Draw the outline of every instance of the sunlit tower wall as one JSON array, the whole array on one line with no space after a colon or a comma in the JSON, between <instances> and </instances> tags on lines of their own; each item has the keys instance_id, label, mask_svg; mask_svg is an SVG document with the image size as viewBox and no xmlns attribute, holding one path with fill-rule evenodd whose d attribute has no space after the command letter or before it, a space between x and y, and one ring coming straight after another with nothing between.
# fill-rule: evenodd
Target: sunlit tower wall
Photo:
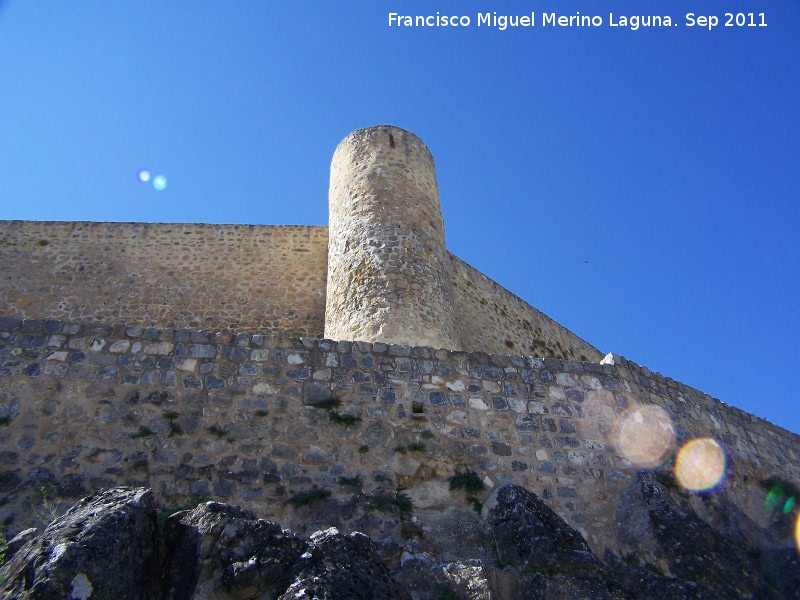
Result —
<instances>
[{"instance_id":1,"label":"sunlit tower wall","mask_svg":"<svg viewBox=\"0 0 800 600\"><path fill-rule=\"evenodd\" d=\"M433 158L425 144L414 134L394 126L378 126L354 131L339 144L332 159L329 195L329 237L325 337L330 339L369 341L453 349L460 349L455 330L452 283L447 269L444 227Z\"/></svg>"}]
</instances>

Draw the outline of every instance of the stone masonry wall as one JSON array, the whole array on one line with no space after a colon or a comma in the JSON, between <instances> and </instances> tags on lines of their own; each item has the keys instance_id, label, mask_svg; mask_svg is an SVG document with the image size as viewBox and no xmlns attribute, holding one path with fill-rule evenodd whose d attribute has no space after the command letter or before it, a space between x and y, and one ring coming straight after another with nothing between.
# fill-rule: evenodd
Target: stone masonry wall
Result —
<instances>
[{"instance_id":1,"label":"stone masonry wall","mask_svg":"<svg viewBox=\"0 0 800 600\"><path fill-rule=\"evenodd\" d=\"M241 329L264 334L323 336L327 258L327 227L66 222L0 221L0 315L60 319L74 321L178 328Z\"/></svg>"},{"instance_id":2,"label":"stone masonry wall","mask_svg":"<svg viewBox=\"0 0 800 600\"><path fill-rule=\"evenodd\" d=\"M453 282L455 308L459 338L464 349L477 350L500 354L513 353L549 356L572 360L599 362L603 356L601 352L574 334L499 285L454 255L450 254L450 272Z\"/></svg>"},{"instance_id":3,"label":"stone masonry wall","mask_svg":"<svg viewBox=\"0 0 800 600\"><path fill-rule=\"evenodd\" d=\"M322 337L325 325L328 237L328 227L13 221L0 221L0 316L161 327L248 331L255 334ZM453 289L456 333L462 348L497 353L515 353L554 356L566 359L600 361L600 351L453 255L446 253Z\"/></svg>"},{"instance_id":4,"label":"stone masonry wall","mask_svg":"<svg viewBox=\"0 0 800 600\"><path fill-rule=\"evenodd\" d=\"M329 198L329 231L328 280L325 337L454 349L461 349L456 335L451 281L447 271L444 228L433 158L424 143L414 134L396 127L379 126L353 132L339 144L332 159Z\"/></svg>"},{"instance_id":5,"label":"stone masonry wall","mask_svg":"<svg viewBox=\"0 0 800 600\"><path fill-rule=\"evenodd\" d=\"M414 501L415 527L424 529L455 505L470 511L465 497L448 493L446 478L466 468L476 471L490 488L513 480L540 495L597 549L616 546L614 508L636 471L627 460L617 455L608 437L617 416L643 403L664 405L675 419L680 443L694 436L713 435L731 456L730 479L761 503L765 494L746 477L767 473L798 481L800 438L624 360L614 365L370 343L340 342L308 338L280 339L258 334L100 325L0 317L0 519L11 534L40 520L43 508L117 485L153 486L163 502L180 504L193 495L237 503L300 532L328 524L382 535L409 532L399 511L370 511L364 495L393 497L399 487ZM329 512L315 520L286 500L315 488L333 492ZM342 400L334 415L310 404L332 397Z\"/></svg>"}]
</instances>

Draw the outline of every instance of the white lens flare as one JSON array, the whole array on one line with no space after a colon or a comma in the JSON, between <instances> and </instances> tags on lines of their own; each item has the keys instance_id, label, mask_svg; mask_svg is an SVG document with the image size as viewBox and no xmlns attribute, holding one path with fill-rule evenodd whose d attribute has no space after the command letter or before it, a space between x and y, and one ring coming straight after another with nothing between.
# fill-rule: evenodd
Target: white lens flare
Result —
<instances>
[{"instance_id":1,"label":"white lens flare","mask_svg":"<svg viewBox=\"0 0 800 600\"><path fill-rule=\"evenodd\" d=\"M153 187L159 191L164 190L167 186L167 180L165 176L161 175L157 175L153 180Z\"/></svg>"},{"instance_id":2,"label":"white lens flare","mask_svg":"<svg viewBox=\"0 0 800 600\"><path fill-rule=\"evenodd\" d=\"M644 468L649 468L664 464L671 456L674 451L676 437L673 424L667 412L661 407L654 405L632 407L620 416L615 423L612 433L613 442L618 452L632 463L635 467Z\"/></svg>"},{"instance_id":3,"label":"white lens flare","mask_svg":"<svg viewBox=\"0 0 800 600\"><path fill-rule=\"evenodd\" d=\"M148 182L151 178L151 174L149 170L145 169L141 169L138 173L138 177L139 181L144 182Z\"/></svg>"},{"instance_id":4,"label":"white lens flare","mask_svg":"<svg viewBox=\"0 0 800 600\"><path fill-rule=\"evenodd\" d=\"M690 441L682 447L677 456L675 464L675 474L678 481L684 488L693 491L705 491L716 487L724 478L726 470L726 457L723 450L716 441L710 438L698 438Z\"/></svg>"}]
</instances>

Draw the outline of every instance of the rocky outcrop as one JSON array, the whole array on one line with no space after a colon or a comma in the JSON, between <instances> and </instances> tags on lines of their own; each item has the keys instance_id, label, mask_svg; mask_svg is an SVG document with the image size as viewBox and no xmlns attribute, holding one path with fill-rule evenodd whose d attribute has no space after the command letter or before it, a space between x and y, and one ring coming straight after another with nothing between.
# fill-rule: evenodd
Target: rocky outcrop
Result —
<instances>
[{"instance_id":1,"label":"rocky outcrop","mask_svg":"<svg viewBox=\"0 0 800 600\"><path fill-rule=\"evenodd\" d=\"M15 543L10 561L0 569L2 598L152 600L203 600L390 599L549 600L590 598L600 600L725 599L747 598L766 599L798 598L800 567L795 547L770 547L757 552L736 544L697 515L684 497L660 484L653 473L642 472L617 515L631 535L622 541L623 555L607 551L602 560L593 553L582 537L533 493L511 484L497 489L484 504L481 531L464 529L463 555L479 548L481 556L452 560L459 548L444 552L420 530L415 547L399 556L382 552L364 533L343 534L333 527L302 537L239 507L212 501L159 520L159 508L150 489L117 489L83 499L36 537L29 531ZM466 539L477 532L481 539L479 545ZM484 552L487 543L492 546L491 555Z\"/></svg>"},{"instance_id":2,"label":"rocky outcrop","mask_svg":"<svg viewBox=\"0 0 800 600\"><path fill-rule=\"evenodd\" d=\"M129 490L116 489L80 501L64 515L50 524L43 533L19 549L0 572L5 580L2 588L3 598L31 598L50 600L100 598L133 599L156 598L159 592L160 573L163 557L157 506L152 491L142 488Z\"/></svg>"},{"instance_id":3,"label":"rocky outcrop","mask_svg":"<svg viewBox=\"0 0 800 600\"><path fill-rule=\"evenodd\" d=\"M69 599L110 598L117 600L259 599L334 598L411 600L393 578L370 539L361 533L342 535L333 528L313 534L306 540L239 507L209 501L190 511L175 513L162 524L151 489L117 489L84 499L16 553L0 572L4 579L0 595L4 598Z\"/></svg>"}]
</instances>

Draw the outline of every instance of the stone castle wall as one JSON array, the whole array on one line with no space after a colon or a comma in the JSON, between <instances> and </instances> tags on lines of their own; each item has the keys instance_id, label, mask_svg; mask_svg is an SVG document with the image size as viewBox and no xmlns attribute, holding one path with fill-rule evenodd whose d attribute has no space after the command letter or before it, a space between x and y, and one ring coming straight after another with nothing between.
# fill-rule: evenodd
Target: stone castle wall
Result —
<instances>
[{"instance_id":1,"label":"stone castle wall","mask_svg":"<svg viewBox=\"0 0 800 600\"><path fill-rule=\"evenodd\" d=\"M499 354L527 354L553 357L571 360L599 362L603 356L601 352L530 305L455 256L449 254L449 270L453 282L458 334L464 348Z\"/></svg>"},{"instance_id":2,"label":"stone castle wall","mask_svg":"<svg viewBox=\"0 0 800 600\"><path fill-rule=\"evenodd\" d=\"M11 533L36 522L43 503L70 499L121 484L152 486L164 502L180 504L191 495L235 502L299 531L331 524L372 533L408 531L397 512L369 511L369 503L357 503L359 493L393 498L399 488L412 499L421 532L454 506L471 512L465 497L448 491L446 478L466 468L477 472L491 488L512 480L536 492L583 534L594 548L616 547L614 511L636 468L616 451L611 435L616 419L638 405L657 404L668 410L678 432L678 444L699 436L714 436L731 459L725 490L756 520L765 496L757 482L770 475L800 480L800 437L626 361L614 365L359 342L355 343L306 338L282 339L247 333L163 329L0 318L0 516ZM315 488L332 491L330 515L313 524L286 500ZM335 413L359 418L350 425L311 404L332 397L342 400Z\"/></svg>"},{"instance_id":3,"label":"stone castle wall","mask_svg":"<svg viewBox=\"0 0 800 600\"><path fill-rule=\"evenodd\" d=\"M57 319L88 323L131 324L145 326L223 330L236 329L287 336L323 335L327 257L327 227L65 222L4 221L0 223L0 315Z\"/></svg>"},{"instance_id":4,"label":"stone castle wall","mask_svg":"<svg viewBox=\"0 0 800 600\"><path fill-rule=\"evenodd\" d=\"M76 322L136 325L141 327L206 329L211 331L240 330L262 335L324 337L327 283L328 227L13 221L0 221L0 316L64 320ZM600 361L601 352L450 253L445 260L451 278L456 335L465 350L542 355L578 360Z\"/></svg>"}]
</instances>

